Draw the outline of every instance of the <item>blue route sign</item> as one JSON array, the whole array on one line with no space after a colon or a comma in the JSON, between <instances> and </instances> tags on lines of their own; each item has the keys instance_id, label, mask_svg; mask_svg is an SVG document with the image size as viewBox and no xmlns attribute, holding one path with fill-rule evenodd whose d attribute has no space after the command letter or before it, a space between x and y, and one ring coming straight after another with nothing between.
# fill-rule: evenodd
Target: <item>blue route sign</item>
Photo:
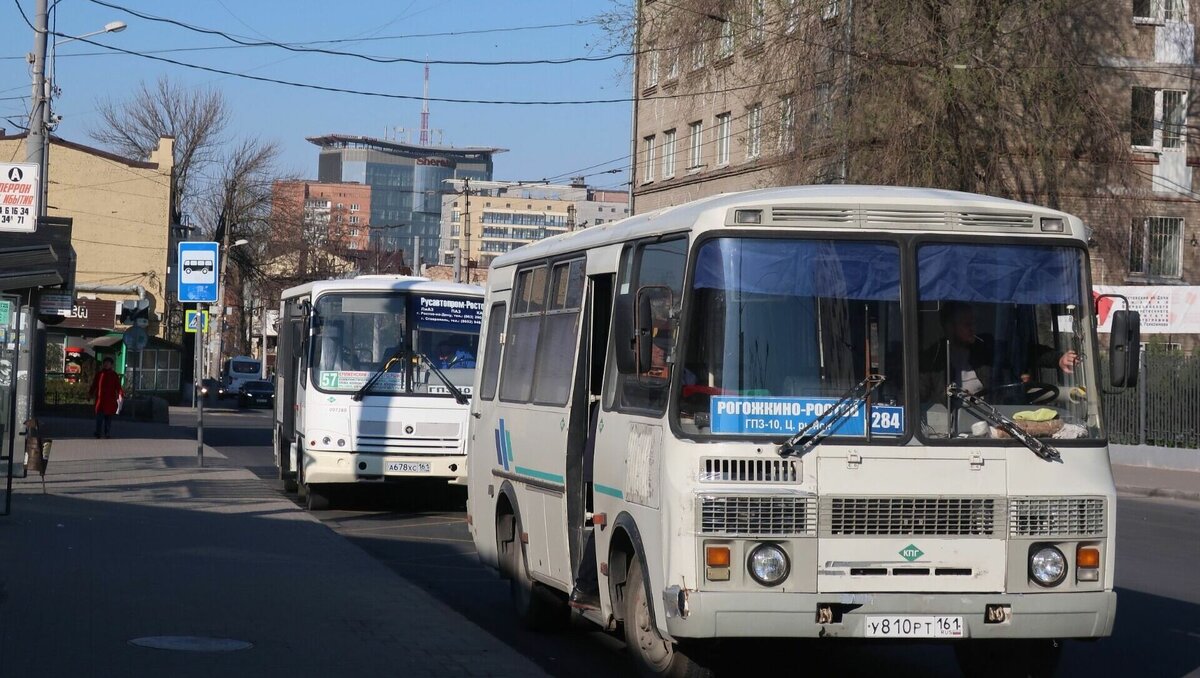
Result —
<instances>
[{"instance_id":1,"label":"blue route sign","mask_svg":"<svg viewBox=\"0 0 1200 678\"><path fill-rule=\"evenodd\" d=\"M218 301L218 242L180 242L178 246L178 297L180 302L207 303L214 303Z\"/></svg>"}]
</instances>

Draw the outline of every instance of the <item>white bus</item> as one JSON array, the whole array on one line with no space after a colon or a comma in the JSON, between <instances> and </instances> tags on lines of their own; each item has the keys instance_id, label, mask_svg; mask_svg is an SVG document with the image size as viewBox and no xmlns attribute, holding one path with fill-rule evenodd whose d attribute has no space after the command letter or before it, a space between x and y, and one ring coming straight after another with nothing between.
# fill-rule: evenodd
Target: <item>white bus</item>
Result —
<instances>
[{"instance_id":1,"label":"white bus","mask_svg":"<svg viewBox=\"0 0 1200 678\"><path fill-rule=\"evenodd\" d=\"M258 359L248 356L236 356L225 360L222 366L218 397L222 399L228 396L237 397L240 389L246 382L261 380L262 363Z\"/></svg>"},{"instance_id":2,"label":"white bus","mask_svg":"<svg viewBox=\"0 0 1200 678\"><path fill-rule=\"evenodd\" d=\"M815 185L722 195L531 244L495 259L488 280L482 358L470 425L468 522L480 558L508 577L519 617L531 626L552 622L571 605L602 627L622 625L634 661L644 675L702 675L715 639L825 637L952 641L965 668L1041 669L1057 662L1059 639L1109 636L1117 604L1113 586L1115 493L1103 425L1086 228L1076 216L1017 202L941 190ZM1137 317L1123 310L1112 338L1111 386L1128 386L1136 379Z\"/></svg>"},{"instance_id":3,"label":"white bus","mask_svg":"<svg viewBox=\"0 0 1200 678\"><path fill-rule=\"evenodd\" d=\"M298 490L310 509L327 508L336 484L395 481L410 478L445 478L452 482L466 482L464 436L482 313L482 287L401 276L362 276L357 278L312 282L282 292L276 373L275 458L281 479Z\"/></svg>"}]
</instances>

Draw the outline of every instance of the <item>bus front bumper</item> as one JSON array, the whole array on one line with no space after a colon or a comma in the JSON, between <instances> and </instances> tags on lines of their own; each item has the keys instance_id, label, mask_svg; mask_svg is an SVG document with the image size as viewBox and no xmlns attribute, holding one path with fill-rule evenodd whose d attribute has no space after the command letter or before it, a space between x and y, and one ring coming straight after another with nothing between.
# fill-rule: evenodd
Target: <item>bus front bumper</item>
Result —
<instances>
[{"instance_id":1,"label":"bus front bumper","mask_svg":"<svg viewBox=\"0 0 1200 678\"><path fill-rule=\"evenodd\" d=\"M1112 591L1022 594L979 593L965 594L870 593L832 594L766 592L691 592L687 595L687 617L667 615L667 628L673 638L796 637L824 637L865 638L867 617L961 617L964 628L963 638L1097 638L1111 635L1116 609L1116 594ZM999 623L984 623L987 606L1009 606L1006 620ZM841 623L818 623L818 608L829 605Z\"/></svg>"},{"instance_id":2,"label":"bus front bumper","mask_svg":"<svg viewBox=\"0 0 1200 678\"><path fill-rule=\"evenodd\" d=\"M403 478L438 478L455 479L466 476L466 455L437 455L391 454L317 451L304 449L304 480L306 484L330 484L376 482L385 482L390 479Z\"/></svg>"}]
</instances>

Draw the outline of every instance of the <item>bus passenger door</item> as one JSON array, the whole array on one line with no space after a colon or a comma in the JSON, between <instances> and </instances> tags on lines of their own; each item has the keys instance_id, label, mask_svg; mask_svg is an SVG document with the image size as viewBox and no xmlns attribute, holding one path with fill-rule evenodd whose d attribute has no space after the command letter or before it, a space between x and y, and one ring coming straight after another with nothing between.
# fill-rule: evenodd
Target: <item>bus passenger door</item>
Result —
<instances>
[{"instance_id":1,"label":"bus passenger door","mask_svg":"<svg viewBox=\"0 0 1200 678\"><path fill-rule=\"evenodd\" d=\"M568 535L573 577L595 577L595 550L588 518L593 509L592 484L596 435L611 318L613 274L603 274L588 277L588 298L584 313L584 326L580 334L580 348L570 414L570 428L567 441L566 480ZM584 564L583 558L591 559L591 563Z\"/></svg>"}]
</instances>

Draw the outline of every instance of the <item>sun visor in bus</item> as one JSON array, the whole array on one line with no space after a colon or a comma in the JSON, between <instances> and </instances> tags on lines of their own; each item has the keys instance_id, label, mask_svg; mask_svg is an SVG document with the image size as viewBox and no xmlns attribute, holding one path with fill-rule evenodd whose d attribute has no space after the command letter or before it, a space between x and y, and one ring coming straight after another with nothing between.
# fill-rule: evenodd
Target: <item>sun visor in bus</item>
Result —
<instances>
[{"instance_id":1,"label":"sun visor in bus","mask_svg":"<svg viewBox=\"0 0 1200 678\"><path fill-rule=\"evenodd\" d=\"M1003 245L925 244L918 249L919 298L975 302L1033 304L1080 304L1082 284L1080 254L1075 250L1063 247Z\"/></svg>"},{"instance_id":2,"label":"sun visor in bus","mask_svg":"<svg viewBox=\"0 0 1200 678\"><path fill-rule=\"evenodd\" d=\"M704 243L698 256L694 284L696 288L712 288L746 293L891 301L899 300L900 261L898 247L887 244L843 241L718 238Z\"/></svg>"}]
</instances>

